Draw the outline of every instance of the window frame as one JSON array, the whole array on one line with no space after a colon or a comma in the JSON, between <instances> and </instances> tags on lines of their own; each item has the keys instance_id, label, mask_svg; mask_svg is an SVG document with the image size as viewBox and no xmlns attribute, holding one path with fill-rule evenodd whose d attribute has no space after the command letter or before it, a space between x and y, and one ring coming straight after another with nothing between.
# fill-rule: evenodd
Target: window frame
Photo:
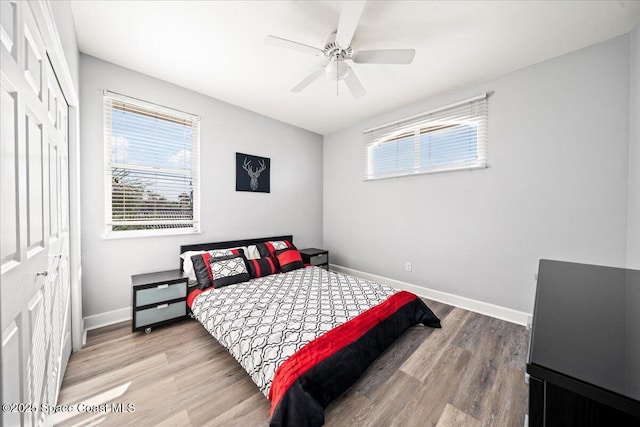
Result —
<instances>
[{"instance_id":1,"label":"window frame","mask_svg":"<svg viewBox=\"0 0 640 427\"><path fill-rule=\"evenodd\" d=\"M161 236L170 236L202 233L200 219L200 117L197 115L107 90L103 90L103 128L104 138L103 142L104 154L104 199L105 203L104 230L103 238L108 239ZM163 173L175 173L184 177L190 177L192 181L192 220L131 221L131 224L144 225L156 225L169 224L173 221L179 224L190 223L191 227L171 228L158 228L138 230L113 230L116 222L126 226L126 221L113 221L113 166L127 168L136 171L153 171ZM113 161L113 154L111 114L107 114L108 102L112 111L115 103L134 107L131 112L135 114L134 110L145 112L140 114L187 126L190 121L193 134L191 146L191 170L180 173L178 169L169 169L151 166L130 164L125 166Z\"/></svg>"},{"instance_id":2,"label":"window frame","mask_svg":"<svg viewBox=\"0 0 640 427\"><path fill-rule=\"evenodd\" d=\"M458 102L424 113L419 114L363 131L367 139L365 146L365 164L364 181L375 181L375 180L462 170L484 169L488 167L487 158L488 105L487 101L492 92ZM474 163L469 160L458 160L432 166L421 167L422 152L421 147L420 135L459 126L473 126L476 130L476 159ZM375 157L373 152L376 148L405 136L413 139L413 169L394 170L388 173L375 173ZM479 101L483 102L481 114L474 117L458 117L452 118L438 117L438 113L454 110L462 107L471 106ZM374 133L382 131L382 136L376 137ZM422 131L429 128L437 128L432 130ZM435 116L432 120L431 116Z\"/></svg>"}]
</instances>

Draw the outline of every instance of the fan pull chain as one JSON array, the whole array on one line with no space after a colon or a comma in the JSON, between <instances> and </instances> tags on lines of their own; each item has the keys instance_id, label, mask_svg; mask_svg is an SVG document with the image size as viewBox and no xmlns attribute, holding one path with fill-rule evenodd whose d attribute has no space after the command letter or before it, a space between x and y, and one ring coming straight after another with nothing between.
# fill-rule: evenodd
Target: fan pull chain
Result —
<instances>
[{"instance_id":1,"label":"fan pull chain","mask_svg":"<svg viewBox=\"0 0 640 427\"><path fill-rule=\"evenodd\" d=\"M336 95L337 96L339 96L339 78L338 80L339 74L339 64L336 59Z\"/></svg>"}]
</instances>

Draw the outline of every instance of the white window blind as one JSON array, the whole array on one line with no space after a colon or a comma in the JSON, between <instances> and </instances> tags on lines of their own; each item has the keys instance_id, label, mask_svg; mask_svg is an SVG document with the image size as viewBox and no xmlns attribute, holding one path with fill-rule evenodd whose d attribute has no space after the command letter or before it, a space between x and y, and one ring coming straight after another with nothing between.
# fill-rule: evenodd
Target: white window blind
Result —
<instances>
[{"instance_id":1,"label":"white window blind","mask_svg":"<svg viewBox=\"0 0 640 427\"><path fill-rule=\"evenodd\" d=\"M477 97L446 106L438 109L363 131L366 137L365 156L365 180L369 180L435 172L486 167L487 159L488 93Z\"/></svg>"},{"instance_id":2,"label":"white window blind","mask_svg":"<svg viewBox=\"0 0 640 427\"><path fill-rule=\"evenodd\" d=\"M105 197L105 222L107 235L169 234L173 233L199 231L200 214L199 167L199 118L193 115L125 96L105 91L104 96Z\"/></svg>"}]
</instances>

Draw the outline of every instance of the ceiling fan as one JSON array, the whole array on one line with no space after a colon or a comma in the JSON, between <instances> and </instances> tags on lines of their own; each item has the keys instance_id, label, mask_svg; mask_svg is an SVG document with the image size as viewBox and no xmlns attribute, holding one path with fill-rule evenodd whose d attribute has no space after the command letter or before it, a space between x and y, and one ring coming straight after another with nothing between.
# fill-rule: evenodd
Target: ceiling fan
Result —
<instances>
[{"instance_id":1,"label":"ceiling fan","mask_svg":"<svg viewBox=\"0 0 640 427\"><path fill-rule=\"evenodd\" d=\"M337 81L344 80L352 95L356 98L365 95L365 90L352 67L348 65L346 61L351 61L355 63L374 64L409 64L413 61L415 54L415 49L357 50L350 46L366 1L344 1L337 29L328 35L323 48L318 48L282 38L270 35L266 37L265 42L272 45L288 48L319 56L323 56L328 60L326 64L316 69L293 88L291 92L300 92L324 73L329 79Z\"/></svg>"}]
</instances>

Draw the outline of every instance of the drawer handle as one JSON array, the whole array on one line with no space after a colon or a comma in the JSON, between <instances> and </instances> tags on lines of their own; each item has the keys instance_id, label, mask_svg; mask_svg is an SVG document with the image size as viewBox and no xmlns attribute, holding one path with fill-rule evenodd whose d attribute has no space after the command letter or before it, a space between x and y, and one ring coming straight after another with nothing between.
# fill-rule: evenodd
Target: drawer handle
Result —
<instances>
[{"instance_id":1,"label":"drawer handle","mask_svg":"<svg viewBox=\"0 0 640 427\"><path fill-rule=\"evenodd\" d=\"M169 285L167 284L161 284L163 285L159 285L158 284L157 289L165 289L169 287Z\"/></svg>"},{"instance_id":2,"label":"drawer handle","mask_svg":"<svg viewBox=\"0 0 640 427\"><path fill-rule=\"evenodd\" d=\"M164 309L168 307L170 305L168 304L163 304L159 305L155 308L160 309Z\"/></svg>"}]
</instances>

